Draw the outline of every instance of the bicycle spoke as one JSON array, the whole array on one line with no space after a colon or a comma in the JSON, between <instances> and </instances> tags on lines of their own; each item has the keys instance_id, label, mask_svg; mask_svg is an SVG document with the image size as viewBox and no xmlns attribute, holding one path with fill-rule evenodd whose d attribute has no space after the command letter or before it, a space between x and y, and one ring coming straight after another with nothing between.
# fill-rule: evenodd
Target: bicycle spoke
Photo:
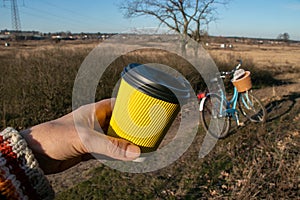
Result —
<instances>
[{"instance_id":1,"label":"bicycle spoke","mask_svg":"<svg viewBox=\"0 0 300 200\"><path fill-rule=\"evenodd\" d=\"M247 92L246 93L240 94L239 102L239 106L242 113L245 116L253 122L265 122L266 118L266 111L264 107L261 103L254 95Z\"/></svg>"}]
</instances>

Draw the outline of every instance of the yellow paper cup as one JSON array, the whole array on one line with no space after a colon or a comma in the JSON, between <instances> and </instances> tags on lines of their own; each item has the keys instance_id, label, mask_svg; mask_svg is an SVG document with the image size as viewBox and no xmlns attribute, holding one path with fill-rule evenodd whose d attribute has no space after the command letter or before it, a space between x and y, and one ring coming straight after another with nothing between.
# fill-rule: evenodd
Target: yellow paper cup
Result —
<instances>
[{"instance_id":1,"label":"yellow paper cup","mask_svg":"<svg viewBox=\"0 0 300 200\"><path fill-rule=\"evenodd\" d=\"M122 77L115 104L108 131L108 135L125 139L139 146L142 153L154 152L160 144L174 120L180 110L180 102L183 102L189 98L190 90L187 89L185 79L178 79L156 68L144 65L136 64L131 64L126 67L122 73Z\"/></svg>"}]
</instances>

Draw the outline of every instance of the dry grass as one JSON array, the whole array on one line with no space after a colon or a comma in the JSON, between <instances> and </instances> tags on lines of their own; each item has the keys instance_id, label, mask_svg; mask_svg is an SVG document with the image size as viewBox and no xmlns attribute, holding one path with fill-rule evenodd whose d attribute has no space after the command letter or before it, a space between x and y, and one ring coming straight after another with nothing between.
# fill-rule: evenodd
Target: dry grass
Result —
<instances>
[{"instance_id":1,"label":"dry grass","mask_svg":"<svg viewBox=\"0 0 300 200\"><path fill-rule=\"evenodd\" d=\"M220 59L225 61L233 57L242 58L246 58L252 60L256 65L258 67L274 71L274 67L290 67L300 69L300 56L296 56L300 54L300 44L299 44L283 45L254 45L238 44L234 44L233 50L216 49L212 49L208 48L209 53L214 57L218 57Z\"/></svg>"},{"instance_id":2,"label":"dry grass","mask_svg":"<svg viewBox=\"0 0 300 200\"><path fill-rule=\"evenodd\" d=\"M299 149L300 145L299 124L300 95L299 78L300 67L299 46L248 46L235 44L233 50L213 49L208 50L222 69L227 69L235 63L235 59L242 58L245 62L245 66L249 67L256 75L255 79L264 80L255 82L259 96L263 98L270 117L266 125L262 127L254 124L250 124L242 128L233 128L229 137L219 141L214 150L202 160L197 157L203 136L203 131L201 127L193 144L181 158L171 165L159 171L142 174L132 174L118 172L102 165L87 172L91 178L75 186L58 194L56 199L204 199L299 199L300 175L300 166ZM80 44L66 43L62 44L28 43L15 47L5 48L1 46L0 55L1 86L0 116L1 122L0 127L11 126L21 129L61 116L71 111L71 99L73 83L78 69L84 58L98 43ZM113 75L108 76L107 80L102 80L101 84L107 84L108 90L99 90L96 95L99 99L109 96L112 86L108 83L121 69L115 70L114 66L134 61L140 61L140 57L132 56L115 62L106 73L110 74L113 69ZM196 83L202 79L186 68L180 70L191 80ZM163 53L159 59L167 64L172 65ZM59 185L52 181L54 187L62 190L63 184ZM149 56L142 62L148 62L156 58ZM61 180L69 179L62 173ZM272 92L276 83L276 96ZM267 94L271 98L264 98ZM277 79L283 78L285 82Z\"/></svg>"},{"instance_id":3,"label":"dry grass","mask_svg":"<svg viewBox=\"0 0 300 200\"><path fill-rule=\"evenodd\" d=\"M36 49L29 50L27 48L19 50L14 48L2 55L0 67L1 75L0 80L1 84L0 88L1 98L0 112L1 128L8 126L16 127L18 129L22 129L49 120L54 119L71 111L71 102L72 90L77 71L86 55L87 55L92 48L82 48L78 51L73 49L63 49L59 47L54 47L36 50Z\"/></svg>"}]
</instances>

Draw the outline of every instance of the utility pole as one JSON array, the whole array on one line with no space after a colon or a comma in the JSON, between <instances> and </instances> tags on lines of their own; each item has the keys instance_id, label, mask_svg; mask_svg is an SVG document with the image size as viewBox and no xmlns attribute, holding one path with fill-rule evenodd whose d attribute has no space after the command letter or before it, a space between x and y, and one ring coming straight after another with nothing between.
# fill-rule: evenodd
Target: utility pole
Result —
<instances>
[{"instance_id":1,"label":"utility pole","mask_svg":"<svg viewBox=\"0 0 300 200\"><path fill-rule=\"evenodd\" d=\"M11 3L11 12L12 28L16 31L21 31L21 26L19 14L17 2L17 0L3 0L3 2L8 1L12 2Z\"/></svg>"}]
</instances>

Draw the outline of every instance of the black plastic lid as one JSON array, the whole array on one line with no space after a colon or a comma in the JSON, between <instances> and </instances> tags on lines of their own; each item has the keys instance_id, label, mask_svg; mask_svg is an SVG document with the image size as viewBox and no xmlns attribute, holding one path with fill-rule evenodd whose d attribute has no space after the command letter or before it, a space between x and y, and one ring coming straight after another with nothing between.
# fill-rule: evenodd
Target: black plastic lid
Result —
<instances>
[{"instance_id":1,"label":"black plastic lid","mask_svg":"<svg viewBox=\"0 0 300 200\"><path fill-rule=\"evenodd\" d=\"M190 90L188 86L188 82L182 76L176 77L171 75L157 68L152 67L136 63L132 63L125 67L121 75L124 80L138 90L146 94L158 99L172 103L177 103L182 102L186 103L187 100L190 96Z\"/></svg>"}]
</instances>

